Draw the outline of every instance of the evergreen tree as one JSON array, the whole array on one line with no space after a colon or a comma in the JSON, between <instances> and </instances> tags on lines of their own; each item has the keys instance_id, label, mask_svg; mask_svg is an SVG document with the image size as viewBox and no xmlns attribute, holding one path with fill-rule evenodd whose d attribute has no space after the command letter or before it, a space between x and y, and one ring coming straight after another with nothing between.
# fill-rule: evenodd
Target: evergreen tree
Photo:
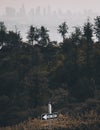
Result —
<instances>
[{"instance_id":1,"label":"evergreen tree","mask_svg":"<svg viewBox=\"0 0 100 130\"><path fill-rule=\"evenodd\" d=\"M83 29L84 33L84 37L86 40L86 46L87 44L86 51L86 63L88 71L90 73L89 70L90 70L89 67L90 69L91 59L90 57L92 53L93 40L92 42L93 30L92 26L94 26L90 23L89 18L86 23L84 25L84 31ZM89 74L89 75L90 75L90 74Z\"/></svg>"},{"instance_id":2,"label":"evergreen tree","mask_svg":"<svg viewBox=\"0 0 100 130\"><path fill-rule=\"evenodd\" d=\"M38 44L40 36L39 34L40 30L37 28L35 28L35 32L34 39Z\"/></svg>"},{"instance_id":3,"label":"evergreen tree","mask_svg":"<svg viewBox=\"0 0 100 130\"><path fill-rule=\"evenodd\" d=\"M73 31L71 35L72 45L73 45L72 48L73 48L72 55L74 65L78 66L77 65L78 55L78 45L81 43L82 33L79 27L75 27L75 31L74 32Z\"/></svg>"},{"instance_id":4,"label":"evergreen tree","mask_svg":"<svg viewBox=\"0 0 100 130\"><path fill-rule=\"evenodd\" d=\"M6 40L6 25L5 27L4 22L0 22L0 45L4 45L3 44Z\"/></svg>"},{"instance_id":5,"label":"evergreen tree","mask_svg":"<svg viewBox=\"0 0 100 130\"><path fill-rule=\"evenodd\" d=\"M78 45L80 43L82 35L82 33L79 27L75 27L75 31L73 32L72 32L71 36L72 42L76 45Z\"/></svg>"},{"instance_id":6,"label":"evergreen tree","mask_svg":"<svg viewBox=\"0 0 100 130\"><path fill-rule=\"evenodd\" d=\"M84 36L89 46L92 42L93 32L93 30L92 26L93 26L90 21L89 18L86 23L84 25L84 30L83 28Z\"/></svg>"},{"instance_id":7,"label":"evergreen tree","mask_svg":"<svg viewBox=\"0 0 100 130\"><path fill-rule=\"evenodd\" d=\"M63 41L64 43L66 36L67 31L68 33L68 27L66 23L67 22L63 22L60 26L59 24L58 31L61 35L63 37Z\"/></svg>"},{"instance_id":8,"label":"evergreen tree","mask_svg":"<svg viewBox=\"0 0 100 130\"><path fill-rule=\"evenodd\" d=\"M99 42L100 42L100 16L98 16L93 20L95 20L95 24L94 28L96 36Z\"/></svg>"},{"instance_id":9,"label":"evergreen tree","mask_svg":"<svg viewBox=\"0 0 100 130\"><path fill-rule=\"evenodd\" d=\"M7 37L6 41L8 45L17 46L20 44L22 39L21 40L20 32L16 32L16 33L12 31L10 31L7 33Z\"/></svg>"},{"instance_id":10,"label":"evergreen tree","mask_svg":"<svg viewBox=\"0 0 100 130\"><path fill-rule=\"evenodd\" d=\"M48 28L46 28L43 26L41 26L39 34L40 36L40 42L39 40L40 45L45 46L47 46L50 41L48 32L50 31L46 29Z\"/></svg>"},{"instance_id":11,"label":"evergreen tree","mask_svg":"<svg viewBox=\"0 0 100 130\"><path fill-rule=\"evenodd\" d=\"M34 39L35 41L36 28L31 25L28 33L27 38L30 44L33 45Z\"/></svg>"}]
</instances>

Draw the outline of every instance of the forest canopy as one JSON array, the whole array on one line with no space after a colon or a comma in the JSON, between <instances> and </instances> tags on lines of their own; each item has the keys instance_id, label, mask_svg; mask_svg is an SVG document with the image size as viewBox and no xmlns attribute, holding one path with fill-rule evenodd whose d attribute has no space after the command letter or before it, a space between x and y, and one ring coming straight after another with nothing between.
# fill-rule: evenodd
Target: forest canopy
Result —
<instances>
[{"instance_id":1,"label":"forest canopy","mask_svg":"<svg viewBox=\"0 0 100 130\"><path fill-rule=\"evenodd\" d=\"M41 115L41 113L45 111L45 107L49 101L53 102L57 111L69 112L74 109L74 112L77 112L77 105L78 103L78 112L85 111L85 109L90 110L94 109L100 114L100 69L100 16L97 16L94 20L94 24L91 23L89 19L84 23L83 27L76 27L69 37L67 37L68 29L69 28L66 22L64 22L60 25L58 25L58 30L57 30L62 37L63 41L59 43L56 41L51 41L49 35L49 31L46 27L42 26L40 28L34 27L32 24L29 28L27 36L28 42L23 42L20 32L8 31L6 26L5 26L4 22L0 22L0 43L1 47L0 52L0 126L15 124L21 121L25 120L29 117L37 117ZM97 42L93 41L93 36L96 36ZM85 108L81 107L81 103L84 103ZM69 108L68 104L72 105L72 109ZM91 99L91 102L88 106L89 99Z\"/></svg>"}]
</instances>

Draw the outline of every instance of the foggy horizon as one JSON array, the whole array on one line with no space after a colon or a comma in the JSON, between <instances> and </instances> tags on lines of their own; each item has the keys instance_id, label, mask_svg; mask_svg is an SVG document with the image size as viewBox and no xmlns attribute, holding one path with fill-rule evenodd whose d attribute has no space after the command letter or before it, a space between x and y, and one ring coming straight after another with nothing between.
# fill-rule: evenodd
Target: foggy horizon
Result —
<instances>
[{"instance_id":1,"label":"foggy horizon","mask_svg":"<svg viewBox=\"0 0 100 130\"><path fill-rule=\"evenodd\" d=\"M15 1L11 0L5 1L7 0L0 0L0 21L4 21L4 22L8 29L15 30L15 26L17 26L18 30L21 31L22 35L22 36L25 39L27 33L30 25L38 26L42 26L42 25L46 27L50 30L50 35L52 40L61 39L61 38L57 33L57 26L63 22L64 21L66 21L70 29L69 30L70 33L74 25L75 26L79 26L83 25L86 20L89 16L92 22L94 18L99 15L100 11L99 9L100 1L98 0L91 0L93 1L87 0L64 0L58 0L60 1L54 0L19 0Z\"/></svg>"}]
</instances>

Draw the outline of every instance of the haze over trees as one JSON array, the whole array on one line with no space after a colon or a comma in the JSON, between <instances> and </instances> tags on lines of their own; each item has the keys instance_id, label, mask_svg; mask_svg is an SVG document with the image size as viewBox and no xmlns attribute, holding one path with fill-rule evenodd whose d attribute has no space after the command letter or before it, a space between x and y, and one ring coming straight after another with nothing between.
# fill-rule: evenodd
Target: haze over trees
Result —
<instances>
[{"instance_id":1,"label":"haze over trees","mask_svg":"<svg viewBox=\"0 0 100 130\"><path fill-rule=\"evenodd\" d=\"M84 23L83 27L75 27L75 29L70 36L66 36L66 33L68 33L68 26L65 22L58 26L59 36L61 35L64 40L60 43L55 44L55 42L50 40L49 35L49 31L46 27L42 26L39 28L32 25L29 28L27 36L28 41L26 43L22 40L20 32L8 31L3 22L0 22L0 45L2 46L0 50L0 126L9 125L15 124L21 121L28 119L28 117L37 117L41 115L46 110L46 106L49 101L53 102L55 105L54 109L60 112L67 113L77 114L78 113L83 113L86 111L95 110L99 116L100 112L100 78L99 80L100 74L100 43L99 39L100 35L97 30L99 30L99 20L96 20L100 17L98 15L94 20L94 25L88 20ZM93 41L93 37L94 31L98 41L98 42Z\"/></svg>"}]
</instances>

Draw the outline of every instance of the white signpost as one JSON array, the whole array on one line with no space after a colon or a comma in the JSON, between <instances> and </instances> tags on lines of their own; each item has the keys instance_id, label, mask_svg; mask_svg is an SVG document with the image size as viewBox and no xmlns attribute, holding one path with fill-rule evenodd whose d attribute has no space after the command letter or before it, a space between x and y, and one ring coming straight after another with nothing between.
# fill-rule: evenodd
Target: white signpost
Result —
<instances>
[{"instance_id":1,"label":"white signpost","mask_svg":"<svg viewBox=\"0 0 100 130\"><path fill-rule=\"evenodd\" d=\"M45 114L42 114L41 117L42 120L45 120L57 118L58 114L59 113L55 112L50 114L49 113Z\"/></svg>"},{"instance_id":2,"label":"white signpost","mask_svg":"<svg viewBox=\"0 0 100 130\"><path fill-rule=\"evenodd\" d=\"M52 106L50 102L48 104L48 113L51 114L52 112Z\"/></svg>"},{"instance_id":3,"label":"white signpost","mask_svg":"<svg viewBox=\"0 0 100 130\"><path fill-rule=\"evenodd\" d=\"M58 113L56 112L52 113L52 106L50 102L48 104L48 113L44 114L41 115L41 119L44 120L53 119L58 117Z\"/></svg>"}]
</instances>

